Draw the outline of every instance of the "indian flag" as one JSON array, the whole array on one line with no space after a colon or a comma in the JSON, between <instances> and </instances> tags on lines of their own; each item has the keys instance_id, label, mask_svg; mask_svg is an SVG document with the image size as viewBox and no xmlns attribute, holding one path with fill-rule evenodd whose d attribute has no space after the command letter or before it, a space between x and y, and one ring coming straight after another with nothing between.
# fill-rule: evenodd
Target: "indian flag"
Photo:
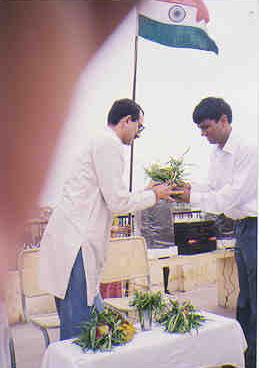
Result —
<instances>
[{"instance_id":1,"label":"indian flag","mask_svg":"<svg viewBox=\"0 0 259 368\"><path fill-rule=\"evenodd\" d=\"M148 40L172 47L197 49L209 51L212 51L218 54L218 48L215 42L207 35L206 27L209 21L209 14L207 8L202 0L151 0L147 1L139 1L139 5L137 6L138 16L138 35Z\"/></svg>"}]
</instances>

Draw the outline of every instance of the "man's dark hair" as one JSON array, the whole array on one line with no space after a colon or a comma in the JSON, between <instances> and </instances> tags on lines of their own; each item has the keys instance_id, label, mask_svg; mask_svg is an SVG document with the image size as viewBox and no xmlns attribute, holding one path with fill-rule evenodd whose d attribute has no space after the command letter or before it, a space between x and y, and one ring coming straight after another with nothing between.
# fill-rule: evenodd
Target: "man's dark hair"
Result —
<instances>
[{"instance_id":1,"label":"man's dark hair","mask_svg":"<svg viewBox=\"0 0 259 368\"><path fill-rule=\"evenodd\" d=\"M140 112L144 113L142 109L137 103L130 99L124 99L116 100L113 104L108 114L108 124L113 125L117 125L122 118L126 116L130 115L132 119L132 121L137 121L139 118Z\"/></svg>"},{"instance_id":2,"label":"man's dark hair","mask_svg":"<svg viewBox=\"0 0 259 368\"><path fill-rule=\"evenodd\" d=\"M193 114L193 119L194 123L199 124L205 120L206 119L215 120L217 123L218 121L222 115L226 115L228 119L228 123L231 124L232 120L232 112L231 107L221 98L210 97L203 99L195 108Z\"/></svg>"}]
</instances>

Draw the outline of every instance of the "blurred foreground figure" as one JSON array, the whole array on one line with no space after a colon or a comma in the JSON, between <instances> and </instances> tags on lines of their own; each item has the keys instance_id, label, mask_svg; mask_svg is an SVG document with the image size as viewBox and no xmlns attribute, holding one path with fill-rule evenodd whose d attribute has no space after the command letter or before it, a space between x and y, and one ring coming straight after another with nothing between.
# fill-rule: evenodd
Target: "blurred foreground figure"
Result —
<instances>
[{"instance_id":1,"label":"blurred foreground figure","mask_svg":"<svg viewBox=\"0 0 259 368\"><path fill-rule=\"evenodd\" d=\"M50 163L57 139L68 110L70 99L74 91L75 85L81 72L95 52L123 19L134 5L135 1L126 2L122 1L53 1L49 2L1 1L0 20L2 26L0 51L2 61L0 65L1 85L1 113L0 158L1 162L0 201L0 302L2 305L7 279L7 270L16 265L16 245L25 221L30 217L30 213L37 205L39 195ZM0 367L7 367L7 355L1 352L6 351L4 333L0 332ZM0 304L0 330L3 329L7 322Z\"/></svg>"}]
</instances>

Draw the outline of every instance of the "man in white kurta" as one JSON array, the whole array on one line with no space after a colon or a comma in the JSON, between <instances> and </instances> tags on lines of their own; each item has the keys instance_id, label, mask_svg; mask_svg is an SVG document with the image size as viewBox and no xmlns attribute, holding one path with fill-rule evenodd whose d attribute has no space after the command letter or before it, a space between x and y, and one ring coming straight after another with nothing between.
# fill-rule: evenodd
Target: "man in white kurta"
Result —
<instances>
[{"instance_id":1,"label":"man in white kurta","mask_svg":"<svg viewBox=\"0 0 259 368\"><path fill-rule=\"evenodd\" d=\"M82 155L78 157L71 174L64 186L61 198L50 219L41 242L39 279L41 288L56 296L57 308L61 321L61 339L73 337L79 332L78 326L67 329L64 325L80 323L89 318L89 314L80 316L80 310L93 305L98 292L99 276L104 265L113 217L113 213L127 213L146 208L155 204L157 200L162 199L172 200L170 196L171 188L166 184L154 186L146 190L142 190L130 193L123 181L123 174L125 166L123 144L130 145L138 135L140 129L143 125L143 110L134 102L127 99L115 101L108 115L108 124L106 128L86 143L86 147ZM76 305L65 317L61 315L60 304L75 288L87 290L87 296L83 295L86 300L85 307ZM85 280L76 281L74 286L69 285L73 274L72 269L78 262L83 264ZM71 314L76 316L76 323L69 321ZM82 295L78 295L78 299L82 299ZM82 287L77 285L82 282Z\"/></svg>"}]
</instances>

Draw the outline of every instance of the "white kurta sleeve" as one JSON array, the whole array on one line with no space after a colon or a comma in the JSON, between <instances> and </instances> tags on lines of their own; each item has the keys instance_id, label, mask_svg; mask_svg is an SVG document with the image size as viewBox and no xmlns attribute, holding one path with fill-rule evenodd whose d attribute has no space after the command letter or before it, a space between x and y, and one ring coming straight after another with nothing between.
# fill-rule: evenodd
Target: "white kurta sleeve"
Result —
<instances>
[{"instance_id":1,"label":"white kurta sleeve","mask_svg":"<svg viewBox=\"0 0 259 368\"><path fill-rule=\"evenodd\" d=\"M108 139L103 141L98 145L95 148L93 155L93 159L99 186L100 189L109 210L115 213L125 213L134 211L140 209L144 209L155 204L156 200L155 193L151 190L141 190L130 193L123 180L124 166L125 165L122 144L115 139Z\"/></svg>"}]
</instances>

